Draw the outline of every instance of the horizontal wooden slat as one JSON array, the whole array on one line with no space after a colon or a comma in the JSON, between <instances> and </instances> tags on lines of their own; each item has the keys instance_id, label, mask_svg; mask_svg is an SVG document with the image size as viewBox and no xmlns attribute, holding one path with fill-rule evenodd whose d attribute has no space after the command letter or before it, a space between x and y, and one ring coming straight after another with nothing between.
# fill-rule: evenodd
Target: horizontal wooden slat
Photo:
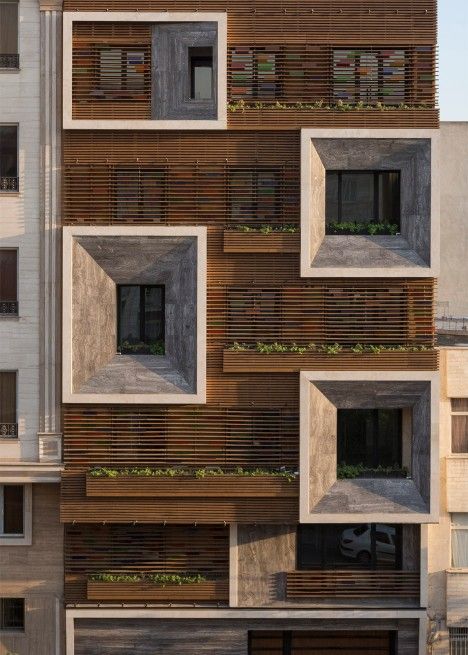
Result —
<instances>
[{"instance_id":1,"label":"horizontal wooden slat","mask_svg":"<svg viewBox=\"0 0 468 655\"><path fill-rule=\"evenodd\" d=\"M224 231L223 249L225 253L300 253L300 233L278 233L264 234L252 232L237 232L233 230Z\"/></svg>"},{"instance_id":2,"label":"horizontal wooden slat","mask_svg":"<svg viewBox=\"0 0 468 655\"><path fill-rule=\"evenodd\" d=\"M140 600L149 601L187 601L191 602L202 601L227 601L229 597L229 586L227 580L213 581L206 581L198 583L179 585L175 584L163 586L149 583L132 582L100 582L87 580L87 599L98 601L136 601Z\"/></svg>"},{"instance_id":3,"label":"horizontal wooden slat","mask_svg":"<svg viewBox=\"0 0 468 655\"><path fill-rule=\"evenodd\" d=\"M386 44L405 39L414 44L436 43L436 0L389 0L384 3L379 0L133 0L131 9L136 11L219 11L228 13L228 41L249 41L257 43L271 43L272 36L284 43L302 43L305 35L311 44L335 42L346 43L367 43L371 40ZM129 11L128 0L64 0L64 10L101 11Z\"/></svg>"},{"instance_id":4,"label":"horizontal wooden slat","mask_svg":"<svg viewBox=\"0 0 468 655\"><path fill-rule=\"evenodd\" d=\"M186 497L176 496L163 498L159 497L120 497L118 504L112 498L86 497L86 481L84 472L70 470L63 472L61 490L61 520L66 523L75 522L79 523L86 522L95 523L106 522L120 524L136 522L145 524L152 523L189 524L219 524L236 522L245 523L283 523L289 520L295 522L298 518L298 495L259 496L234 497L226 496L215 497L211 496L201 501L200 497Z\"/></svg>"},{"instance_id":5,"label":"horizontal wooden slat","mask_svg":"<svg viewBox=\"0 0 468 655\"><path fill-rule=\"evenodd\" d=\"M136 476L98 477L88 474L86 478L86 497L114 497L127 498L131 497L164 498L179 497L182 504L184 498L218 498L225 497L229 498L262 497L270 498L285 497L298 497L298 481L289 481L285 478L270 476L247 476L225 475L199 478L180 476L165 478L161 476L154 477Z\"/></svg>"},{"instance_id":6,"label":"horizontal wooden slat","mask_svg":"<svg viewBox=\"0 0 468 655\"><path fill-rule=\"evenodd\" d=\"M288 599L307 598L419 598L419 573L414 571L360 570L310 570L308 571L295 571L287 573L287 587L286 591Z\"/></svg>"},{"instance_id":7,"label":"horizontal wooden slat","mask_svg":"<svg viewBox=\"0 0 468 655\"><path fill-rule=\"evenodd\" d=\"M335 355L280 353L263 354L255 352L224 350L223 355L223 371L227 373L252 372L271 373L298 372L302 370L397 370L438 370L438 351L434 350L419 352L385 352L378 354L357 354L345 352Z\"/></svg>"}]
</instances>

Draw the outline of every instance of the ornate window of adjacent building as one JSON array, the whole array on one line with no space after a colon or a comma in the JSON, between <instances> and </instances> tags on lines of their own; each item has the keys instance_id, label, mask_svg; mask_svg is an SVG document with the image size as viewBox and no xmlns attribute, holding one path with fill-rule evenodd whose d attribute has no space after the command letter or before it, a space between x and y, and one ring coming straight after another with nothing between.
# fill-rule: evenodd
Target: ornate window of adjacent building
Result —
<instances>
[{"instance_id":1,"label":"ornate window of adjacent building","mask_svg":"<svg viewBox=\"0 0 468 655\"><path fill-rule=\"evenodd\" d=\"M17 249L0 249L0 315L6 316L10 315L14 316L18 314L18 308L17 285L18 287L17 253Z\"/></svg>"},{"instance_id":2,"label":"ornate window of adjacent building","mask_svg":"<svg viewBox=\"0 0 468 655\"><path fill-rule=\"evenodd\" d=\"M0 69L12 69L19 68L18 37L18 0L0 0Z\"/></svg>"}]
</instances>

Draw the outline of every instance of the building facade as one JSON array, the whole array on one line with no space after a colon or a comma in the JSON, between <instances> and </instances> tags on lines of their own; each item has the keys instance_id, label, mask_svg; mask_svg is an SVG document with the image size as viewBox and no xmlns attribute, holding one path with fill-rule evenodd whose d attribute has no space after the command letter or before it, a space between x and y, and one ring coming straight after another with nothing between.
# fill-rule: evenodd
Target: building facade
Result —
<instances>
[{"instance_id":1,"label":"building facade","mask_svg":"<svg viewBox=\"0 0 468 655\"><path fill-rule=\"evenodd\" d=\"M49 203L57 204L56 192L49 189L51 148L48 140L47 113L44 108L51 95L48 65L43 46L47 43L44 27L48 12L35 0L1 0L0 5L0 653L36 653L40 655L58 654L62 649L63 629L63 528L59 519L59 499L61 459L59 376L55 366L54 352L58 322L48 316L48 309L57 283L49 266L56 260L56 252L49 249L58 232L49 222ZM57 104L52 111L55 121L59 115ZM59 32L54 27L54 40Z\"/></svg>"},{"instance_id":2,"label":"building facade","mask_svg":"<svg viewBox=\"0 0 468 655\"><path fill-rule=\"evenodd\" d=\"M4 440L7 484L25 484L24 499L32 499L32 544L20 546L32 554L19 562L13 533L0 540L7 579L0 596L25 603L5 603L24 623L0 629L0 652L79 655L151 654L274 655L407 655L449 651L447 596L450 521L445 499L446 432L439 447L439 409L445 426L452 397L445 385L449 351L437 349L435 320L440 238L439 161L450 147L440 140L436 87L437 1L365 0L75 0L0 2L0 12L20 15L20 62L12 57L11 31L0 30L6 89L0 109L2 185L0 208L12 216L0 224L4 329L0 345L3 424L19 426ZM52 642L32 641L33 594L47 596ZM10 270L19 259L19 294L13 299ZM40 569L41 583L32 574L37 560L51 562L53 574ZM16 170L9 155L15 134L21 139ZM60 526L56 520L59 470L61 474ZM18 399L14 416L10 390L14 381Z\"/></svg>"}]
</instances>

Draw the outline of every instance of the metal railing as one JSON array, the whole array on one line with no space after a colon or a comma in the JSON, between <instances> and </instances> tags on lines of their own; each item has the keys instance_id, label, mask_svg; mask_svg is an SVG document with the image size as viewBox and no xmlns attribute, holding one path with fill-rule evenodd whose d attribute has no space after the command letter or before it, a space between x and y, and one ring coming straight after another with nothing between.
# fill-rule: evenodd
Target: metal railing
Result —
<instances>
[{"instance_id":1,"label":"metal railing","mask_svg":"<svg viewBox=\"0 0 468 655\"><path fill-rule=\"evenodd\" d=\"M19 177L0 177L0 192L9 191L18 191L19 187Z\"/></svg>"},{"instance_id":2,"label":"metal railing","mask_svg":"<svg viewBox=\"0 0 468 655\"><path fill-rule=\"evenodd\" d=\"M0 53L0 68L7 69L19 69L19 54L12 54Z\"/></svg>"},{"instance_id":3,"label":"metal railing","mask_svg":"<svg viewBox=\"0 0 468 655\"><path fill-rule=\"evenodd\" d=\"M0 315L14 316L18 316L18 301L4 301L0 300Z\"/></svg>"},{"instance_id":4,"label":"metal railing","mask_svg":"<svg viewBox=\"0 0 468 655\"><path fill-rule=\"evenodd\" d=\"M18 423L0 423L0 438L17 438L18 434Z\"/></svg>"}]
</instances>

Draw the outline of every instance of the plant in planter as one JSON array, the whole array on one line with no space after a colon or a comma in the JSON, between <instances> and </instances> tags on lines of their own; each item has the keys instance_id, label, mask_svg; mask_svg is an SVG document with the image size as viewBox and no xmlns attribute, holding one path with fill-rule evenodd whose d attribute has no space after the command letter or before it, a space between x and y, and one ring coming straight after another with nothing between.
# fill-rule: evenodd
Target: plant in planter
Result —
<instances>
[{"instance_id":1,"label":"plant in planter","mask_svg":"<svg viewBox=\"0 0 468 655\"><path fill-rule=\"evenodd\" d=\"M266 343L258 342L254 344L235 342L226 348L234 352L254 352L263 354L284 353L294 353L298 354L315 353L333 355L349 352L356 354L378 354L386 352L424 352L432 349L426 345L417 345L413 346L401 345L356 344L352 346L344 347L338 343L330 344L321 344L319 345L312 343L305 345L299 345L294 342L290 344L282 344L278 342L270 343Z\"/></svg>"},{"instance_id":2,"label":"plant in planter","mask_svg":"<svg viewBox=\"0 0 468 655\"><path fill-rule=\"evenodd\" d=\"M256 102L250 103L242 99L240 100L228 103L228 110L232 112L241 111L252 109L261 110L325 110L346 112L351 111L374 111L419 110L423 110L431 107L426 104L410 105L403 103L396 105L386 105L380 102L373 104L366 104L361 101L354 103L346 103L339 99L336 103L326 103L323 99L310 103L297 102L289 103L282 103L278 101L271 103Z\"/></svg>"},{"instance_id":3,"label":"plant in planter","mask_svg":"<svg viewBox=\"0 0 468 655\"><path fill-rule=\"evenodd\" d=\"M120 476L151 477L173 477L192 476L198 479L202 479L207 477L220 476L261 477L280 477L292 481L297 478L298 473L285 467L277 469L269 469L257 468L253 469L240 467L229 469L224 469L220 467L203 467L195 469L191 468L173 467L163 468L165 469L139 468L113 469L105 467L94 467L88 471L90 476L95 477L116 478Z\"/></svg>"},{"instance_id":4,"label":"plant in planter","mask_svg":"<svg viewBox=\"0 0 468 655\"><path fill-rule=\"evenodd\" d=\"M391 235L393 236L399 234L399 228L397 224L372 222L368 223L354 222L348 221L346 222L331 222L326 224L326 233L330 235Z\"/></svg>"},{"instance_id":5,"label":"plant in planter","mask_svg":"<svg viewBox=\"0 0 468 655\"><path fill-rule=\"evenodd\" d=\"M408 471L406 467L401 467L398 465L389 466L385 467L380 465L374 468L370 467L366 467L361 463L354 465L343 462L337 466L337 479L344 479L367 478L404 478L408 477Z\"/></svg>"},{"instance_id":6,"label":"plant in planter","mask_svg":"<svg viewBox=\"0 0 468 655\"><path fill-rule=\"evenodd\" d=\"M116 573L98 573L89 575L88 580L92 582L117 583L138 583L136 582L149 583L163 586L170 585L197 584L206 581L206 577L200 574L175 574L153 573L120 574Z\"/></svg>"},{"instance_id":7,"label":"plant in planter","mask_svg":"<svg viewBox=\"0 0 468 655\"><path fill-rule=\"evenodd\" d=\"M140 354L165 355L165 345L163 340L159 340L149 344L141 342L135 343L131 343L128 341L124 341L120 344L119 349L120 354Z\"/></svg>"},{"instance_id":8,"label":"plant in planter","mask_svg":"<svg viewBox=\"0 0 468 655\"><path fill-rule=\"evenodd\" d=\"M241 224L239 225L229 225L227 229L230 230L245 233L275 234L279 233L290 234L297 233L299 230L298 226L291 224L262 224L258 226L252 225Z\"/></svg>"}]
</instances>

